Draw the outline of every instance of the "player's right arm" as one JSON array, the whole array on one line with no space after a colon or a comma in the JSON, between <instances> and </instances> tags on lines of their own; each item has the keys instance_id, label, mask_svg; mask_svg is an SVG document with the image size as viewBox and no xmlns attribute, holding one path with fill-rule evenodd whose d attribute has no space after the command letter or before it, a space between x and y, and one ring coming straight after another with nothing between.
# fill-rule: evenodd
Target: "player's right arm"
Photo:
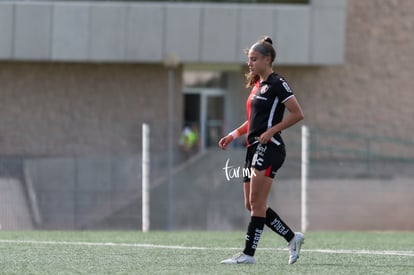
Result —
<instances>
[{"instance_id":1,"label":"player's right arm","mask_svg":"<svg viewBox=\"0 0 414 275\"><path fill-rule=\"evenodd\" d=\"M227 135L220 139L218 146L223 150L226 150L226 147L234 140L238 137L242 135L247 133L248 129L248 122L247 119L244 123Z\"/></svg>"}]
</instances>

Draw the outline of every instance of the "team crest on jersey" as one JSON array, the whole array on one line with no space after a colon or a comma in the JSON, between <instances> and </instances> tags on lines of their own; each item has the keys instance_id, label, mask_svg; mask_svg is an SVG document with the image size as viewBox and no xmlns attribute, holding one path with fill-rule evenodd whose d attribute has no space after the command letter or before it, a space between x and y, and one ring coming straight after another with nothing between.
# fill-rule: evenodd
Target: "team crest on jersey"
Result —
<instances>
[{"instance_id":1,"label":"team crest on jersey","mask_svg":"<svg viewBox=\"0 0 414 275\"><path fill-rule=\"evenodd\" d=\"M260 92L262 94L266 93L269 88L270 87L266 84L267 85L262 86Z\"/></svg>"}]
</instances>

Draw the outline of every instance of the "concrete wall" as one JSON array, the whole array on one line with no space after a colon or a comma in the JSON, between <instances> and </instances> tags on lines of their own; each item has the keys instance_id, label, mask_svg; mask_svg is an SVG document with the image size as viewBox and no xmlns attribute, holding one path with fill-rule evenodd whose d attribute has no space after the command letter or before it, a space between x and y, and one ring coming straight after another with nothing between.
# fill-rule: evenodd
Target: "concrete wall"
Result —
<instances>
[{"instance_id":1,"label":"concrete wall","mask_svg":"<svg viewBox=\"0 0 414 275\"><path fill-rule=\"evenodd\" d=\"M166 160L165 156L167 131L167 69L162 65L54 63L43 63L1 62L0 67L0 150L1 176L11 176L19 179L23 178L22 165L16 160L22 160L29 172L23 176L32 182L42 220L41 229L80 229L108 215L128 201L131 197L136 198L140 193L140 159L142 142L141 137L142 122L150 124L151 168L152 178L158 178L166 174ZM177 140L181 130L182 110L182 95L181 68L177 68L175 79L175 135Z\"/></svg>"},{"instance_id":2,"label":"concrete wall","mask_svg":"<svg viewBox=\"0 0 414 275\"><path fill-rule=\"evenodd\" d=\"M0 43L0 59L8 60L76 61L91 62L100 61L145 63L149 62L162 63L166 53L176 53L183 63L241 63L246 60L242 50L262 35L266 34L276 38L277 46L281 49L280 62L284 64L343 64L346 0L316 0L307 5L285 5L213 3L101 2L65 2L55 1L33 2L0 2L0 29L2 36Z\"/></svg>"},{"instance_id":3,"label":"concrete wall","mask_svg":"<svg viewBox=\"0 0 414 275\"><path fill-rule=\"evenodd\" d=\"M414 128L412 121L414 117L414 77L414 47L414 21L411 15L414 11L414 1L385 1L384 3L373 0L362 1L350 0L348 3L345 52L345 64L341 66L295 68L291 67L281 67L277 68L290 82L304 108L306 124L318 128L362 133L370 135L387 136L409 140L413 140Z\"/></svg>"},{"instance_id":4,"label":"concrete wall","mask_svg":"<svg viewBox=\"0 0 414 275\"><path fill-rule=\"evenodd\" d=\"M414 1L384 1L380 3L375 0L349 0L347 7L345 46L345 64L336 66L285 66L277 61L275 71L285 76L300 102L304 110L305 118L303 122L313 128L344 132L354 132L365 135L372 136L389 137L393 139L413 140L414 128L412 121L414 117L414 48L414 21L412 15L414 11ZM238 72L232 72L229 97L235 111L240 113L230 114L228 124L230 130L237 126L241 119L245 119L244 101L240 103L236 98L240 96L245 100L248 94L243 88L244 79L243 74L247 71L247 67ZM395 153L395 148L376 148L386 154ZM412 144L404 154L412 157L414 153ZM325 49L325 54L330 55L329 51Z\"/></svg>"},{"instance_id":5,"label":"concrete wall","mask_svg":"<svg viewBox=\"0 0 414 275\"><path fill-rule=\"evenodd\" d=\"M121 208L131 200L141 195L141 155L130 155L126 156L105 156L68 158L70 157L50 158L34 158L25 160L25 165L27 170L26 179L32 182L37 199L35 203L39 210L41 223L36 226L40 229L82 229L97 221L101 220L113 213L114 209ZM129 217L132 223L135 217ZM157 167L156 163L153 168Z\"/></svg>"},{"instance_id":6,"label":"concrete wall","mask_svg":"<svg viewBox=\"0 0 414 275\"><path fill-rule=\"evenodd\" d=\"M414 205L411 195L414 191L411 178L395 178L393 179L327 179L309 180L308 185L308 230L404 230L408 231L413 230L414 226L413 220L408 218ZM300 211L300 180L283 181L273 186L273 193L270 200L275 208L279 210L280 215L286 219L296 230L300 230L301 226Z\"/></svg>"},{"instance_id":7,"label":"concrete wall","mask_svg":"<svg viewBox=\"0 0 414 275\"><path fill-rule=\"evenodd\" d=\"M68 156L91 155L130 154L141 152L141 130L143 121L150 124L152 150L157 152L164 151L166 147L167 125L167 70L161 65L107 64L41 63L2 62L0 66L0 155L37 156ZM175 115L177 140L180 133L182 116L182 95L181 69L178 68L175 80Z\"/></svg>"},{"instance_id":8,"label":"concrete wall","mask_svg":"<svg viewBox=\"0 0 414 275\"><path fill-rule=\"evenodd\" d=\"M308 208L309 230L414 230L414 219L409 219L414 205L412 198L414 190L412 182L413 173L411 165L407 164L404 169L399 170L394 163L375 163L377 174L371 178L360 178L359 172L363 163L352 162L350 166L340 164L334 161L320 162L311 162L310 178L308 185ZM244 207L242 175L240 168L238 177L236 171L244 163L245 149L220 151L222 150L210 150L197 161L188 165L174 176L174 204L173 214L174 228L180 230L245 230L251 214ZM274 180L268 202L295 231L301 229L300 159L289 156ZM92 224L90 228L141 228L140 217L141 199L138 198L98 223ZM168 204L167 197L168 187L165 182L151 188L151 230L167 230L168 212ZM228 174L231 179L227 180L224 168L228 159L228 166L233 166L234 170L228 170ZM387 178L377 176L384 170L388 171Z\"/></svg>"},{"instance_id":9,"label":"concrete wall","mask_svg":"<svg viewBox=\"0 0 414 275\"><path fill-rule=\"evenodd\" d=\"M27 198L25 190L22 183L18 179L10 178L5 178L1 177L0 180L0 230L29 230L34 228L29 206L26 199Z\"/></svg>"}]
</instances>

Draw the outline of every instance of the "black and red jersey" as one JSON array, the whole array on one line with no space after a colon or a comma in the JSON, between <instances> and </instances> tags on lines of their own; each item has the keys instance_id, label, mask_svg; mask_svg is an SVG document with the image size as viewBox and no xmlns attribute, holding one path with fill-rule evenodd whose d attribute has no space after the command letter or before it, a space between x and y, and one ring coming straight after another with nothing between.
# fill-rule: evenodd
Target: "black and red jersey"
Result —
<instances>
[{"instance_id":1,"label":"black and red jersey","mask_svg":"<svg viewBox=\"0 0 414 275\"><path fill-rule=\"evenodd\" d=\"M249 145L257 142L256 139L258 137L267 130L282 121L285 109L284 103L289 99L294 96L288 84L284 78L276 73L271 73L266 81L257 82L252 89L246 103L247 111L248 128L247 143ZM272 137L271 141L277 145L284 144L279 132Z\"/></svg>"}]
</instances>

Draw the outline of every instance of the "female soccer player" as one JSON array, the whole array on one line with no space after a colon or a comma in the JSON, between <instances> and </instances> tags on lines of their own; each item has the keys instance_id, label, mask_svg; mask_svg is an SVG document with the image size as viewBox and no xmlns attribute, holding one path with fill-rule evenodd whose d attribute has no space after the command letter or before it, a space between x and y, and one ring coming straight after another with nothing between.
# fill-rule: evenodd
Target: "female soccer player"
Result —
<instances>
[{"instance_id":1,"label":"female soccer player","mask_svg":"<svg viewBox=\"0 0 414 275\"><path fill-rule=\"evenodd\" d=\"M249 72L246 76L247 80L247 87L252 89L247 101L247 120L239 127L226 136L220 139L219 147L224 150L235 139L241 135L247 133L247 150L244 168L251 169L251 177L244 177L244 192L245 206L251 213L251 219L247 229L244 251L220 263L233 264L243 263L252 264L256 262L254 255L265 224L288 242L290 256L287 264L294 264L299 257L300 250L304 240L304 235L299 232L293 232L279 216L276 212L267 205L267 199L274 176L285 160L285 147L281 135L281 131L290 127L304 118L303 114L300 106L285 79L272 71L272 65L277 55L270 37L266 37L253 45L247 51ZM286 107L289 112L288 116L282 118Z\"/></svg>"}]
</instances>

